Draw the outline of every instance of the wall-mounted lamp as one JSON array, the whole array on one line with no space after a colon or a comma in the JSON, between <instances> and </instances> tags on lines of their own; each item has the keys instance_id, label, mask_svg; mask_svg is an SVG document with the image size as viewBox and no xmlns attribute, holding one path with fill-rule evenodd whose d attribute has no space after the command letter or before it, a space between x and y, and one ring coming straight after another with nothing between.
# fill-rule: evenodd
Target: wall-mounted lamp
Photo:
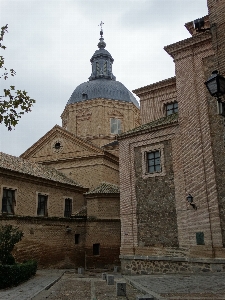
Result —
<instances>
[{"instance_id":1,"label":"wall-mounted lamp","mask_svg":"<svg viewBox=\"0 0 225 300\"><path fill-rule=\"evenodd\" d=\"M225 94L225 78L221 75L219 74L217 70L214 70L211 75L205 83L206 86L211 96L216 97L217 99L218 107L218 111L221 115L225 116L225 102L222 101L220 97Z\"/></svg>"},{"instance_id":2,"label":"wall-mounted lamp","mask_svg":"<svg viewBox=\"0 0 225 300\"><path fill-rule=\"evenodd\" d=\"M197 206L193 203L193 196L190 194L189 193L186 199L187 199L187 200L194 209L197 210Z\"/></svg>"},{"instance_id":3,"label":"wall-mounted lamp","mask_svg":"<svg viewBox=\"0 0 225 300\"><path fill-rule=\"evenodd\" d=\"M225 94L225 78L221 75L219 74L217 70L214 70L211 75L207 80L205 83L206 86L208 90L211 95L212 96L217 98L218 101L219 97Z\"/></svg>"}]
</instances>

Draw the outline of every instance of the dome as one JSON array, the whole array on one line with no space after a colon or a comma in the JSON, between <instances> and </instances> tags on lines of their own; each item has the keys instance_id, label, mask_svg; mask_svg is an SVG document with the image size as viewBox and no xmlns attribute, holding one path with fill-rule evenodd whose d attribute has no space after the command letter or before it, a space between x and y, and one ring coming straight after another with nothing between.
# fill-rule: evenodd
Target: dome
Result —
<instances>
[{"instance_id":1,"label":"dome","mask_svg":"<svg viewBox=\"0 0 225 300\"><path fill-rule=\"evenodd\" d=\"M92 72L88 82L85 82L76 87L69 100L67 104L70 104L93 99L102 98L111 100L115 100L128 102L132 103L139 108L138 102L132 94L121 82L117 81L115 77L112 72L112 65L114 60L109 52L105 49L106 45L104 41L103 35L103 31L101 29L100 34L101 36L99 40L98 47L99 49L95 51L90 61L92 65Z\"/></svg>"},{"instance_id":2,"label":"dome","mask_svg":"<svg viewBox=\"0 0 225 300\"><path fill-rule=\"evenodd\" d=\"M75 89L70 98L67 104L70 104L79 102L92 99L101 98L112 100L116 100L128 102L132 102L134 104L138 107L139 107L138 101L136 99L132 94L122 83L118 81L101 78L102 79L97 79L82 83Z\"/></svg>"}]
</instances>

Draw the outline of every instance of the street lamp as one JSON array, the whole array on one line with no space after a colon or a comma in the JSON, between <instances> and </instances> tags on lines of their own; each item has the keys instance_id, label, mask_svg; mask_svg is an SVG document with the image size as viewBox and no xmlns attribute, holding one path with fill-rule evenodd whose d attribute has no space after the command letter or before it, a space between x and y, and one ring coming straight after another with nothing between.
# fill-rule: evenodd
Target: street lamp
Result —
<instances>
[{"instance_id":1,"label":"street lamp","mask_svg":"<svg viewBox=\"0 0 225 300\"><path fill-rule=\"evenodd\" d=\"M214 70L211 75L205 83L206 86L208 90L211 95L211 96L216 97L219 102L220 98L218 98L224 94L225 94L225 78L221 75L219 74L217 70Z\"/></svg>"},{"instance_id":2,"label":"street lamp","mask_svg":"<svg viewBox=\"0 0 225 300\"><path fill-rule=\"evenodd\" d=\"M225 78L221 75L219 74L217 70L214 70L211 75L205 83L206 86L211 96L215 97L217 98L218 112L220 114L224 116L225 116L225 102L222 102L220 97L225 94Z\"/></svg>"}]
</instances>

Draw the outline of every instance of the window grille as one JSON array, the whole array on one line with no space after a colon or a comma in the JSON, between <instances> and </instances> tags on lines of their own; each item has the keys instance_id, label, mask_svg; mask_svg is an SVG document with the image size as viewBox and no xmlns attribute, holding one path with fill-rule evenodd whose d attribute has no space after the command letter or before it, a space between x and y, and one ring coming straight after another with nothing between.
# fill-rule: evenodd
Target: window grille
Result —
<instances>
[{"instance_id":1,"label":"window grille","mask_svg":"<svg viewBox=\"0 0 225 300\"><path fill-rule=\"evenodd\" d=\"M161 172L161 166L160 151L158 150L156 151L148 152L147 155L147 173Z\"/></svg>"},{"instance_id":2,"label":"window grille","mask_svg":"<svg viewBox=\"0 0 225 300\"><path fill-rule=\"evenodd\" d=\"M177 102L173 102L175 103L166 104L166 115L168 116L170 115L178 112L178 104Z\"/></svg>"},{"instance_id":3,"label":"window grille","mask_svg":"<svg viewBox=\"0 0 225 300\"><path fill-rule=\"evenodd\" d=\"M38 202L37 215L40 216L47 216L47 204L48 196L46 195L38 194Z\"/></svg>"},{"instance_id":4,"label":"window grille","mask_svg":"<svg viewBox=\"0 0 225 300\"><path fill-rule=\"evenodd\" d=\"M66 200L65 198L65 204L64 217L71 217L72 211L72 199L67 198Z\"/></svg>"},{"instance_id":5,"label":"window grille","mask_svg":"<svg viewBox=\"0 0 225 300\"><path fill-rule=\"evenodd\" d=\"M2 207L2 213L13 214L14 214L15 198L15 190L4 188L3 189Z\"/></svg>"}]
</instances>

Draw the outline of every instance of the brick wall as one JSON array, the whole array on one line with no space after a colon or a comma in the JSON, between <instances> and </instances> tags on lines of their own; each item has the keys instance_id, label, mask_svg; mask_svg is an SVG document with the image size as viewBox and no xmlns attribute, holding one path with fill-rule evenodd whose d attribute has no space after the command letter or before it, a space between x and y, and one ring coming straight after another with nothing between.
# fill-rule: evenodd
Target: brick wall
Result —
<instances>
[{"instance_id":1,"label":"brick wall","mask_svg":"<svg viewBox=\"0 0 225 300\"><path fill-rule=\"evenodd\" d=\"M150 189L154 189L156 183L156 189L160 187L160 182L164 180L166 173L170 178L168 182L170 192L172 212L174 210L173 203L174 199L173 198L173 175L170 174L172 165L171 158L167 162L166 171L161 178L159 177L142 179L139 175L142 171L142 165L135 160L135 151L140 152L140 147L143 149L153 145L161 144L166 141L164 140L173 142L175 134L177 130L177 124L173 126L169 126L160 130L154 130L127 138L119 141L120 157L120 205L121 227L121 255L140 253L139 254L146 250L141 248L145 245L142 243L138 244L138 233L139 231L138 226L139 216L137 212L140 207L141 203L144 203L144 194L148 200L149 199L147 195ZM145 218L146 226L151 228L151 224L147 225L147 221L154 217L150 211L150 205L149 210L148 218ZM167 148L167 157L173 156ZM154 180L154 184L152 187L149 183ZM157 203L156 211L161 204ZM163 200L167 199L166 193L164 196ZM154 196L154 200L156 200L156 196ZM176 237L176 233L172 236ZM164 209L163 215L166 211ZM175 226L172 231L175 229L176 232ZM146 249L150 249L147 246ZM144 206L142 212L144 211ZM158 242L160 237L159 235ZM174 221L175 216L173 218Z\"/></svg>"},{"instance_id":2,"label":"brick wall","mask_svg":"<svg viewBox=\"0 0 225 300\"><path fill-rule=\"evenodd\" d=\"M101 196L95 195L86 196L87 204L87 215L88 217L92 217L100 219L119 219L120 217L120 202L119 193L117 196L113 195L109 196Z\"/></svg>"},{"instance_id":3,"label":"brick wall","mask_svg":"<svg viewBox=\"0 0 225 300\"><path fill-rule=\"evenodd\" d=\"M91 267L101 268L111 266L115 264L118 265L119 261L120 233L120 224L119 220L115 221L108 220L102 221L90 221L79 219L66 219L19 217L13 217L9 218L0 216L0 224L10 224L17 227L24 232L24 236L20 242L16 246L13 252L17 261L20 262L27 259L37 259L39 268L73 268L82 267L93 268ZM97 256L93 256L93 243L100 243L100 254ZM75 234L80 234L79 244L75 244ZM67 232L67 225L72 230Z\"/></svg>"}]
</instances>

